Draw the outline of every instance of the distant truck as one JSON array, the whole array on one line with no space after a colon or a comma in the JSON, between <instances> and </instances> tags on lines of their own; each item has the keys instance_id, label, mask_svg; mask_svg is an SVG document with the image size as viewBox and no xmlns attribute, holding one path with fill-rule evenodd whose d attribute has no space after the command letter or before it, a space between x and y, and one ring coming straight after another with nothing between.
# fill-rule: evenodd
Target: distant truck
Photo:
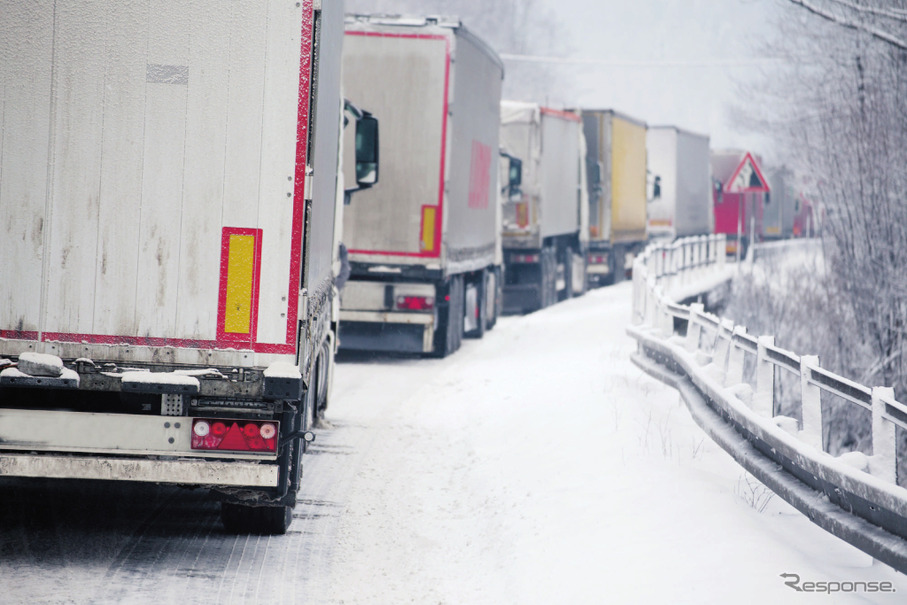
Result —
<instances>
[{"instance_id":1,"label":"distant truck","mask_svg":"<svg viewBox=\"0 0 907 605\"><path fill-rule=\"evenodd\" d=\"M335 337L332 328L333 268L337 248L335 220L344 195L338 193L338 141L341 128L340 57L344 27L340 2L243 3L226 10L215 0L148 4L112 1L58 3L56 10L40 10L27 0L0 0L0 175L0 476L152 482L209 488L223 501L221 516L227 530L283 534L289 525L302 477L302 458L314 419L325 410ZM363 157L373 155L366 127L360 137ZM362 165L362 185L369 185L369 166Z\"/></svg>"},{"instance_id":2,"label":"distant truck","mask_svg":"<svg viewBox=\"0 0 907 605\"><path fill-rule=\"evenodd\" d=\"M651 239L662 239L672 241L677 238L699 235L708 235L713 232L714 220L711 198L710 155L709 136L696 134L673 126L648 126L647 137L648 169L651 182L651 192L648 210L648 232Z\"/></svg>"},{"instance_id":3,"label":"distant truck","mask_svg":"<svg viewBox=\"0 0 907 605\"><path fill-rule=\"evenodd\" d=\"M647 180L646 123L612 110L582 109L582 118L587 150L586 156L589 205L589 247L587 255L587 275L590 286L610 284L623 279L632 265L632 258L640 252L647 242Z\"/></svg>"},{"instance_id":4,"label":"distant truck","mask_svg":"<svg viewBox=\"0 0 907 605\"><path fill-rule=\"evenodd\" d=\"M585 255L588 244L588 211L583 181L585 173L581 119L577 113L546 108L533 103L503 101L501 107L501 143L503 156L512 169L503 171L516 177L504 186L509 188L503 207L502 243L505 272L503 307L506 313L522 313L540 309L585 291Z\"/></svg>"},{"instance_id":5,"label":"distant truck","mask_svg":"<svg viewBox=\"0 0 907 605\"><path fill-rule=\"evenodd\" d=\"M344 92L381 117L381 184L359 195L344 210L343 240L349 250L351 276L341 295L340 349L417 353L444 356L458 349L464 335L479 337L496 322L501 269L495 257L500 235L497 220L497 166L499 107L504 67L495 52L454 18L408 18L348 15L343 56Z\"/></svg>"},{"instance_id":6,"label":"distant truck","mask_svg":"<svg viewBox=\"0 0 907 605\"><path fill-rule=\"evenodd\" d=\"M764 236L763 221L764 211L770 200L771 188L761 169L761 158L747 151L737 150L716 150L711 153L711 163L713 183L713 199L715 222L715 233L727 235L726 253L730 256L745 257L750 245L762 241Z\"/></svg>"}]
</instances>

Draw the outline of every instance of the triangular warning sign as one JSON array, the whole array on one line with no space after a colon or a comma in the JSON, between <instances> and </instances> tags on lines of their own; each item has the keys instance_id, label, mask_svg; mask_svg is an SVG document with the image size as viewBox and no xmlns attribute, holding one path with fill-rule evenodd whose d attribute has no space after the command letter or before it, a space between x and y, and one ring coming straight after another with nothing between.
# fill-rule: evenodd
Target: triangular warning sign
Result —
<instances>
[{"instance_id":1,"label":"triangular warning sign","mask_svg":"<svg viewBox=\"0 0 907 605\"><path fill-rule=\"evenodd\" d=\"M753 156L747 152L731 178L726 191L737 193L744 192L769 192L770 188Z\"/></svg>"}]
</instances>

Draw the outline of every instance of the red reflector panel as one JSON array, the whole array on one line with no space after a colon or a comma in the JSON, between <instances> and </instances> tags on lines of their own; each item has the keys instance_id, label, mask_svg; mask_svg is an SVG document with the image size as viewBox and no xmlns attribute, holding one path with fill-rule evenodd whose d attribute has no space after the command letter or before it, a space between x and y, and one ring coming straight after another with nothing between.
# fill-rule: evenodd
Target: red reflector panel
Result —
<instances>
[{"instance_id":1,"label":"red reflector panel","mask_svg":"<svg viewBox=\"0 0 907 605\"><path fill-rule=\"evenodd\" d=\"M398 309L404 310L423 311L432 310L434 306L434 297L410 296L397 296L396 305Z\"/></svg>"},{"instance_id":2,"label":"red reflector panel","mask_svg":"<svg viewBox=\"0 0 907 605\"><path fill-rule=\"evenodd\" d=\"M199 450L277 452L277 422L261 421L198 419L194 419L193 424L191 448Z\"/></svg>"}]
</instances>

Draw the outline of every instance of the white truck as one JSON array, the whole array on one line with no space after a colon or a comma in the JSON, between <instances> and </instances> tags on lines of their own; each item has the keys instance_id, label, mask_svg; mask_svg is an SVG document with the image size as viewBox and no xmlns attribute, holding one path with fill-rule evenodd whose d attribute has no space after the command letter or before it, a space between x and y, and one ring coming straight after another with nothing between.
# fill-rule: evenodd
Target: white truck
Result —
<instances>
[{"instance_id":1,"label":"white truck","mask_svg":"<svg viewBox=\"0 0 907 605\"><path fill-rule=\"evenodd\" d=\"M672 240L681 237L712 234L714 225L710 161L709 137L684 130L674 126L650 126L647 132L648 167L650 175L651 193L648 208L648 229L650 238Z\"/></svg>"},{"instance_id":2,"label":"white truck","mask_svg":"<svg viewBox=\"0 0 907 605\"><path fill-rule=\"evenodd\" d=\"M525 102L503 101L501 111L501 154L511 167L506 171L510 176L503 208L502 243L505 267L503 311L510 313L529 312L585 292L585 256L588 243L588 205L585 188L585 144L580 116L576 112L556 110Z\"/></svg>"},{"instance_id":3,"label":"white truck","mask_svg":"<svg viewBox=\"0 0 907 605\"><path fill-rule=\"evenodd\" d=\"M495 253L500 236L497 219L497 164L499 107L504 66L493 50L453 18L415 18L352 15L347 18L343 58L344 90L381 118L381 184L358 195L344 210L343 240L348 249L352 274L341 295L340 346L342 350L390 351L444 356L459 348L463 335L479 337L496 322L501 274Z\"/></svg>"},{"instance_id":4,"label":"white truck","mask_svg":"<svg viewBox=\"0 0 907 605\"><path fill-rule=\"evenodd\" d=\"M336 252L335 217L344 197L337 192L341 119L340 72L343 14L341 2L234 2L163 0L153 3L57 0L52 8L26 0L0 0L0 307L0 476L152 482L211 488L223 501L221 517L228 531L286 532L302 476L301 460L314 418L325 408L335 340L332 330L333 266Z\"/></svg>"}]
</instances>

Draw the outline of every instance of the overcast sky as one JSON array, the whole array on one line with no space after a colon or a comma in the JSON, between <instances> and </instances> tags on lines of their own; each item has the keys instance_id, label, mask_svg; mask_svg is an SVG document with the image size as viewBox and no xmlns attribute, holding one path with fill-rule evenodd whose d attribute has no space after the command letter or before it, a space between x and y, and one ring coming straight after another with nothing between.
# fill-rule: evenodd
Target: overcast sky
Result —
<instances>
[{"instance_id":1,"label":"overcast sky","mask_svg":"<svg viewBox=\"0 0 907 605\"><path fill-rule=\"evenodd\" d=\"M654 125L669 124L711 135L713 148L767 146L766 142L752 132L738 131L728 109L733 103L746 109L746 99L740 96L737 83L770 74L778 66L767 58L762 42L771 36L779 6L777 0L545 0L557 14L566 29L565 48L576 63L563 64L563 68L577 74L577 90L573 91L573 99L550 98L550 104L573 105L617 109Z\"/></svg>"}]
</instances>

